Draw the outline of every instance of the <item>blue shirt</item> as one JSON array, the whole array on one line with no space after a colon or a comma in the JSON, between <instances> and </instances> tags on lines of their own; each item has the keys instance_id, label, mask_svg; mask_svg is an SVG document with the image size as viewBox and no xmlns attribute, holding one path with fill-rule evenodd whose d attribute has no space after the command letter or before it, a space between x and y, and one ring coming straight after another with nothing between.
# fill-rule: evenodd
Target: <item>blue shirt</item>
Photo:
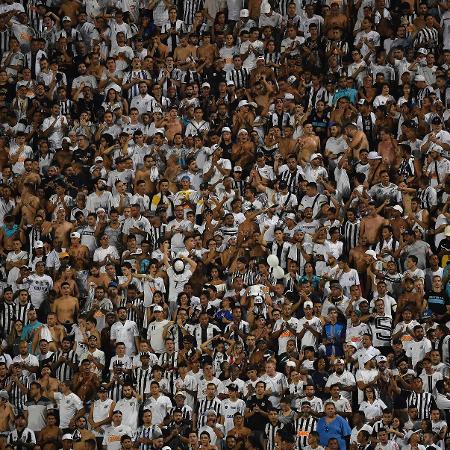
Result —
<instances>
[{"instance_id":1,"label":"blue shirt","mask_svg":"<svg viewBox=\"0 0 450 450\"><path fill-rule=\"evenodd\" d=\"M324 417L320 418L317 424L317 428L316 430L320 437L320 445L327 446L329 439L336 438L339 444L339 450L346 450L346 444L345 437L346 437L351 435L351 429L348 423L345 419L338 415L331 423L327 423Z\"/></svg>"}]
</instances>

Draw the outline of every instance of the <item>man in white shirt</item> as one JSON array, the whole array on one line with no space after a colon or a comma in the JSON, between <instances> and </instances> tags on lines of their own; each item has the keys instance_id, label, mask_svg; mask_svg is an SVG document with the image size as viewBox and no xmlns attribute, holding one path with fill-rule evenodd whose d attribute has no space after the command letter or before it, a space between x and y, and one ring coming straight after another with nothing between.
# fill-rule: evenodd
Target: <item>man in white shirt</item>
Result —
<instances>
[{"instance_id":1,"label":"man in white shirt","mask_svg":"<svg viewBox=\"0 0 450 450\"><path fill-rule=\"evenodd\" d=\"M138 328L136 323L127 319L127 309L124 307L119 307L117 311L118 318L119 320L112 325L111 330L111 340L114 344L117 342L123 342L126 347L126 351L127 355L131 355L135 354L139 345L139 333Z\"/></svg>"},{"instance_id":2,"label":"man in white shirt","mask_svg":"<svg viewBox=\"0 0 450 450\"><path fill-rule=\"evenodd\" d=\"M123 415L120 410L114 410L113 412L112 421L111 425L106 428L104 433L103 442L102 441L103 447L107 450L119 450L122 448L121 443L121 436L126 435L133 436L133 430L129 426L122 424L122 419Z\"/></svg>"},{"instance_id":3,"label":"man in white shirt","mask_svg":"<svg viewBox=\"0 0 450 450\"><path fill-rule=\"evenodd\" d=\"M152 425L162 425L165 418L169 412L172 408L172 403L169 398L160 392L159 382L153 381L150 386L150 393L151 395L146 402L143 409L148 409L152 411Z\"/></svg>"},{"instance_id":4,"label":"man in white shirt","mask_svg":"<svg viewBox=\"0 0 450 450\"><path fill-rule=\"evenodd\" d=\"M76 394L71 391L71 380L67 380L60 383L59 387L61 392L56 392L52 395L58 406L60 421L60 427L63 431L69 428L74 428L75 422L79 417L83 416L85 412L83 402Z\"/></svg>"}]
</instances>

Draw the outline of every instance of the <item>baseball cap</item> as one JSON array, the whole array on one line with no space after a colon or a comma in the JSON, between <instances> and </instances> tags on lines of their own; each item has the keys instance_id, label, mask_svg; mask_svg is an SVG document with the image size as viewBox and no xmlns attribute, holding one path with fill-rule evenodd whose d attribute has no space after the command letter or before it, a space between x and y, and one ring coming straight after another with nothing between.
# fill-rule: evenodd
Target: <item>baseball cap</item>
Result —
<instances>
[{"instance_id":1,"label":"baseball cap","mask_svg":"<svg viewBox=\"0 0 450 450\"><path fill-rule=\"evenodd\" d=\"M365 99L360 99L358 102L359 105L364 105L368 103Z\"/></svg>"},{"instance_id":2,"label":"baseball cap","mask_svg":"<svg viewBox=\"0 0 450 450\"><path fill-rule=\"evenodd\" d=\"M378 160L383 158L375 151L370 151L368 155L368 159L371 160Z\"/></svg>"},{"instance_id":3,"label":"baseball cap","mask_svg":"<svg viewBox=\"0 0 450 450\"><path fill-rule=\"evenodd\" d=\"M80 233L78 232L73 232L70 234L70 238L76 238L80 239L81 237Z\"/></svg>"},{"instance_id":4,"label":"baseball cap","mask_svg":"<svg viewBox=\"0 0 450 450\"><path fill-rule=\"evenodd\" d=\"M231 129L228 127L223 127L221 131L222 133L227 132L231 133Z\"/></svg>"},{"instance_id":5,"label":"baseball cap","mask_svg":"<svg viewBox=\"0 0 450 450\"><path fill-rule=\"evenodd\" d=\"M103 162L103 158L101 156L97 156L95 159L96 164L98 162Z\"/></svg>"},{"instance_id":6,"label":"baseball cap","mask_svg":"<svg viewBox=\"0 0 450 450\"><path fill-rule=\"evenodd\" d=\"M295 222L296 218L296 217L294 213L289 213L287 214L286 214L285 218L287 219L294 220Z\"/></svg>"},{"instance_id":7,"label":"baseball cap","mask_svg":"<svg viewBox=\"0 0 450 450\"><path fill-rule=\"evenodd\" d=\"M422 47L423 48L419 48L417 51L417 53L420 53L426 55L428 54L428 50ZM423 81L425 81L424 79ZM417 76L416 77L417 79Z\"/></svg>"},{"instance_id":8,"label":"baseball cap","mask_svg":"<svg viewBox=\"0 0 450 450\"><path fill-rule=\"evenodd\" d=\"M335 362L335 364L344 364L344 360L342 359L336 359Z\"/></svg>"},{"instance_id":9,"label":"baseball cap","mask_svg":"<svg viewBox=\"0 0 450 450\"><path fill-rule=\"evenodd\" d=\"M322 155L319 153L313 153L310 158L310 162L311 161L315 159L322 158Z\"/></svg>"},{"instance_id":10,"label":"baseball cap","mask_svg":"<svg viewBox=\"0 0 450 450\"><path fill-rule=\"evenodd\" d=\"M306 308L313 308L313 303L310 301L305 301L303 307Z\"/></svg>"},{"instance_id":11,"label":"baseball cap","mask_svg":"<svg viewBox=\"0 0 450 450\"><path fill-rule=\"evenodd\" d=\"M67 252L60 252L58 255L59 259L64 259L62 258L70 257L69 253Z\"/></svg>"},{"instance_id":12,"label":"baseball cap","mask_svg":"<svg viewBox=\"0 0 450 450\"><path fill-rule=\"evenodd\" d=\"M234 172L241 172L243 171L241 166L235 166L234 168Z\"/></svg>"},{"instance_id":13,"label":"baseball cap","mask_svg":"<svg viewBox=\"0 0 450 450\"><path fill-rule=\"evenodd\" d=\"M205 87L209 87L210 88L211 87L209 83L207 82L203 82L205 83L202 83L201 87L204 88Z\"/></svg>"},{"instance_id":14,"label":"baseball cap","mask_svg":"<svg viewBox=\"0 0 450 450\"><path fill-rule=\"evenodd\" d=\"M0 398L2 398L8 400L9 400L9 395L7 391L5 390L0 390Z\"/></svg>"},{"instance_id":15,"label":"baseball cap","mask_svg":"<svg viewBox=\"0 0 450 450\"><path fill-rule=\"evenodd\" d=\"M62 440L71 440L72 442L73 438L72 434L68 433L67 433L62 436Z\"/></svg>"},{"instance_id":16,"label":"baseball cap","mask_svg":"<svg viewBox=\"0 0 450 450\"><path fill-rule=\"evenodd\" d=\"M39 240L34 243L34 248L42 248L44 247L44 243L41 241Z\"/></svg>"},{"instance_id":17,"label":"baseball cap","mask_svg":"<svg viewBox=\"0 0 450 450\"><path fill-rule=\"evenodd\" d=\"M107 391L106 387L102 385L102 387L101 385L98 389L98 392L107 392Z\"/></svg>"},{"instance_id":18,"label":"baseball cap","mask_svg":"<svg viewBox=\"0 0 450 450\"><path fill-rule=\"evenodd\" d=\"M228 80L226 83L227 86L234 86L235 84L233 80Z\"/></svg>"},{"instance_id":19,"label":"baseball cap","mask_svg":"<svg viewBox=\"0 0 450 450\"><path fill-rule=\"evenodd\" d=\"M249 17L249 10L247 9L242 9L240 12L240 16L241 18L245 18Z\"/></svg>"},{"instance_id":20,"label":"baseball cap","mask_svg":"<svg viewBox=\"0 0 450 450\"><path fill-rule=\"evenodd\" d=\"M393 208L393 209L398 211L402 214L403 212L403 208L399 205L395 205Z\"/></svg>"},{"instance_id":21,"label":"baseball cap","mask_svg":"<svg viewBox=\"0 0 450 450\"><path fill-rule=\"evenodd\" d=\"M71 22L71 18L68 16L64 16L62 20L62 22L67 21Z\"/></svg>"},{"instance_id":22,"label":"baseball cap","mask_svg":"<svg viewBox=\"0 0 450 450\"><path fill-rule=\"evenodd\" d=\"M416 75L414 79L415 82L425 82L426 80L424 76L422 75Z\"/></svg>"},{"instance_id":23,"label":"baseball cap","mask_svg":"<svg viewBox=\"0 0 450 450\"><path fill-rule=\"evenodd\" d=\"M163 312L163 308L161 306L157 305L155 307L154 305L153 312Z\"/></svg>"},{"instance_id":24,"label":"baseball cap","mask_svg":"<svg viewBox=\"0 0 450 450\"><path fill-rule=\"evenodd\" d=\"M228 390L237 391L238 391L238 386L236 384L232 383L228 385Z\"/></svg>"},{"instance_id":25,"label":"baseball cap","mask_svg":"<svg viewBox=\"0 0 450 450\"><path fill-rule=\"evenodd\" d=\"M387 360L387 358L385 356L381 355L377 356L376 359L377 363L384 362L388 361Z\"/></svg>"},{"instance_id":26,"label":"baseball cap","mask_svg":"<svg viewBox=\"0 0 450 450\"><path fill-rule=\"evenodd\" d=\"M437 116L435 116L431 121L432 124L442 124L442 120Z\"/></svg>"},{"instance_id":27,"label":"baseball cap","mask_svg":"<svg viewBox=\"0 0 450 450\"><path fill-rule=\"evenodd\" d=\"M293 94L291 93L285 93L284 98L286 100L294 100L295 98Z\"/></svg>"},{"instance_id":28,"label":"baseball cap","mask_svg":"<svg viewBox=\"0 0 450 450\"><path fill-rule=\"evenodd\" d=\"M364 254L371 256L375 259L377 258L376 252L373 250L368 250L364 252L366 253Z\"/></svg>"}]
</instances>

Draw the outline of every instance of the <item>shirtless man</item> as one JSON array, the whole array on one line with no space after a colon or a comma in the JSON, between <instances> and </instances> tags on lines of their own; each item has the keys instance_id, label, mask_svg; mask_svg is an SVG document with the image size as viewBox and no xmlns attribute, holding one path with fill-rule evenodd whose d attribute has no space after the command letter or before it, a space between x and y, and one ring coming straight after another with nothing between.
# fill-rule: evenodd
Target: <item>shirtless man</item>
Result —
<instances>
[{"instance_id":1,"label":"shirtless man","mask_svg":"<svg viewBox=\"0 0 450 450\"><path fill-rule=\"evenodd\" d=\"M65 282L61 286L62 295L56 299L54 303L51 306L52 312L56 313L58 321L62 324L73 324L78 316L79 308L79 303L77 298L70 295L70 287L69 283Z\"/></svg>"},{"instance_id":2,"label":"shirtless man","mask_svg":"<svg viewBox=\"0 0 450 450\"><path fill-rule=\"evenodd\" d=\"M211 36L207 33L201 35L203 40L202 45L197 48L197 58L202 61L206 61L206 66L209 67L213 64L214 60L219 56L219 52L216 45L211 43Z\"/></svg>"},{"instance_id":3,"label":"shirtless man","mask_svg":"<svg viewBox=\"0 0 450 450\"><path fill-rule=\"evenodd\" d=\"M89 359L84 359L81 364L80 371L75 374L73 382L73 390L80 398L83 402L87 401L92 400L96 393L97 388L101 385L97 375L91 371L91 363Z\"/></svg>"},{"instance_id":4,"label":"shirtless man","mask_svg":"<svg viewBox=\"0 0 450 450\"><path fill-rule=\"evenodd\" d=\"M368 248L367 243L367 239L364 235L359 237L358 245L351 249L349 255L349 262L351 266L356 268L356 269L359 274L363 274L366 272L368 265L366 261L366 257L365 253Z\"/></svg>"},{"instance_id":5,"label":"shirtless man","mask_svg":"<svg viewBox=\"0 0 450 450\"><path fill-rule=\"evenodd\" d=\"M297 155L297 159L300 165L304 165L310 162L310 158L313 153L320 153L320 139L314 132L312 123L306 122L303 126L303 130L304 134L297 141L297 147L298 151Z\"/></svg>"},{"instance_id":6,"label":"shirtless man","mask_svg":"<svg viewBox=\"0 0 450 450\"><path fill-rule=\"evenodd\" d=\"M348 156L353 159L359 160L359 151L362 149L369 149L369 145L367 137L363 131L357 128L356 124L351 123L346 126L345 130L345 134L343 136L347 143L349 147L348 152Z\"/></svg>"},{"instance_id":7,"label":"shirtless man","mask_svg":"<svg viewBox=\"0 0 450 450\"><path fill-rule=\"evenodd\" d=\"M186 65L191 63L185 60L189 57L196 57L196 48L188 43L188 38L187 34L180 37L179 46L175 48L174 53L174 60L180 69L181 68Z\"/></svg>"},{"instance_id":8,"label":"shirtless man","mask_svg":"<svg viewBox=\"0 0 450 450\"><path fill-rule=\"evenodd\" d=\"M294 138L293 140L293 134L294 130L292 126L291 125L287 125L284 129L284 137L279 138L279 151L283 157L283 158L287 158L289 154L295 152L296 142Z\"/></svg>"},{"instance_id":9,"label":"shirtless man","mask_svg":"<svg viewBox=\"0 0 450 450\"><path fill-rule=\"evenodd\" d=\"M388 224L384 217L379 215L373 203L369 203L366 209L367 214L361 221L360 236L366 238L369 245L375 245L379 241L381 228L383 224Z\"/></svg>"},{"instance_id":10,"label":"shirtless man","mask_svg":"<svg viewBox=\"0 0 450 450\"><path fill-rule=\"evenodd\" d=\"M165 135L167 139L169 144L172 144L176 134L181 134L183 130L182 124L178 117L178 110L176 107L172 107L169 111L163 118L160 122L157 123L158 128L162 127L166 130Z\"/></svg>"},{"instance_id":11,"label":"shirtless man","mask_svg":"<svg viewBox=\"0 0 450 450\"><path fill-rule=\"evenodd\" d=\"M63 446L61 441L62 437L62 432L57 424L57 419L54 412L49 411L47 414L47 426L42 429L40 433L40 437L38 443L42 450L58 450Z\"/></svg>"},{"instance_id":12,"label":"shirtless man","mask_svg":"<svg viewBox=\"0 0 450 450\"><path fill-rule=\"evenodd\" d=\"M102 286L107 287L110 281L111 281L108 276L104 273L101 273L99 269L99 265L97 263L93 263L90 269L90 273L91 273L88 278L88 285L89 287L92 283L96 286Z\"/></svg>"},{"instance_id":13,"label":"shirtless man","mask_svg":"<svg viewBox=\"0 0 450 450\"><path fill-rule=\"evenodd\" d=\"M235 166L245 167L253 161L255 157L255 147L254 142L250 141L248 133L246 129L241 129L237 134L237 141L232 147L231 155L231 159L235 164Z\"/></svg>"},{"instance_id":14,"label":"shirtless man","mask_svg":"<svg viewBox=\"0 0 450 450\"><path fill-rule=\"evenodd\" d=\"M62 247L67 248L69 244L68 234L73 230L74 225L70 222L66 221L65 217L66 213L64 207L59 207L56 214L56 219L53 223L52 228L55 238L62 243Z\"/></svg>"},{"instance_id":15,"label":"shirtless man","mask_svg":"<svg viewBox=\"0 0 450 450\"><path fill-rule=\"evenodd\" d=\"M137 170L135 176L135 186L137 186L138 182L143 180L145 183L145 193L155 193L155 182L151 180L150 175L151 177L151 168L156 164L152 155L146 155L144 158L144 164L143 168Z\"/></svg>"},{"instance_id":16,"label":"shirtless man","mask_svg":"<svg viewBox=\"0 0 450 450\"><path fill-rule=\"evenodd\" d=\"M53 394L58 391L59 385L59 381L51 376L51 367L48 365L44 365L41 370L41 377L37 380L41 386L42 390L42 396L48 398L53 398Z\"/></svg>"},{"instance_id":17,"label":"shirtless man","mask_svg":"<svg viewBox=\"0 0 450 450\"><path fill-rule=\"evenodd\" d=\"M65 328L58 323L57 316L53 311L47 315L47 328L51 335L52 339L49 343L49 350L53 352L57 351L61 346L62 340L66 334ZM43 327L41 327L34 333L33 342L33 348L37 348L39 341L44 338L40 332Z\"/></svg>"},{"instance_id":18,"label":"shirtless man","mask_svg":"<svg viewBox=\"0 0 450 450\"><path fill-rule=\"evenodd\" d=\"M78 261L83 260L82 266L86 267L88 263L90 258L89 254L89 250L87 246L81 244L81 235L75 231L70 233L70 242L71 240L70 246L67 250L70 256L73 261L77 260Z\"/></svg>"},{"instance_id":19,"label":"shirtless man","mask_svg":"<svg viewBox=\"0 0 450 450\"><path fill-rule=\"evenodd\" d=\"M414 280L411 278L405 278L403 282L404 288L404 292L398 296L397 307L395 319L395 323L398 323L401 319L401 314L404 310L407 305L410 308L414 315L414 317L420 317L417 315L422 312L424 304L423 297L418 293L414 291Z\"/></svg>"},{"instance_id":20,"label":"shirtless man","mask_svg":"<svg viewBox=\"0 0 450 450\"><path fill-rule=\"evenodd\" d=\"M333 2L330 6L330 14L328 14L325 20L325 33L328 37L330 30L336 28L340 29L343 33L347 27L348 19L347 15L342 13L340 9L339 3Z\"/></svg>"},{"instance_id":21,"label":"shirtless man","mask_svg":"<svg viewBox=\"0 0 450 450\"><path fill-rule=\"evenodd\" d=\"M1 390L0 393L0 449L4 449L5 447L7 437L12 426L14 422L14 414L12 406L9 402L9 396L6 390Z\"/></svg>"},{"instance_id":22,"label":"shirtless man","mask_svg":"<svg viewBox=\"0 0 450 450\"><path fill-rule=\"evenodd\" d=\"M26 242L23 233L14 222L14 217L9 215L4 217L4 225L0 229L0 256L6 257L7 254L14 249L13 243L15 239L20 239L21 242Z\"/></svg>"}]
</instances>

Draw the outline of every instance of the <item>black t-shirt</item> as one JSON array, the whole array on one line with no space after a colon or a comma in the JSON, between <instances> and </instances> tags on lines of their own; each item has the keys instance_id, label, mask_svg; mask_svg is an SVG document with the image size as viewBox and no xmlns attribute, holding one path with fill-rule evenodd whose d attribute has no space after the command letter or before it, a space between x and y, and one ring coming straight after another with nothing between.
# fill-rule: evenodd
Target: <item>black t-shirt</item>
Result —
<instances>
[{"instance_id":1,"label":"black t-shirt","mask_svg":"<svg viewBox=\"0 0 450 450\"><path fill-rule=\"evenodd\" d=\"M428 307L433 313L438 314L445 314L447 310L447 305L450 305L450 300L448 296L445 291L437 292L430 290L425 294L425 298L428 303Z\"/></svg>"},{"instance_id":2,"label":"black t-shirt","mask_svg":"<svg viewBox=\"0 0 450 450\"><path fill-rule=\"evenodd\" d=\"M252 416L246 419L246 423L245 424L248 428L259 431L263 431L267 422L267 418L263 415L258 412ZM247 409L252 410L256 405L261 410L267 413L272 406L268 396L258 399L254 394L246 403Z\"/></svg>"}]
</instances>

